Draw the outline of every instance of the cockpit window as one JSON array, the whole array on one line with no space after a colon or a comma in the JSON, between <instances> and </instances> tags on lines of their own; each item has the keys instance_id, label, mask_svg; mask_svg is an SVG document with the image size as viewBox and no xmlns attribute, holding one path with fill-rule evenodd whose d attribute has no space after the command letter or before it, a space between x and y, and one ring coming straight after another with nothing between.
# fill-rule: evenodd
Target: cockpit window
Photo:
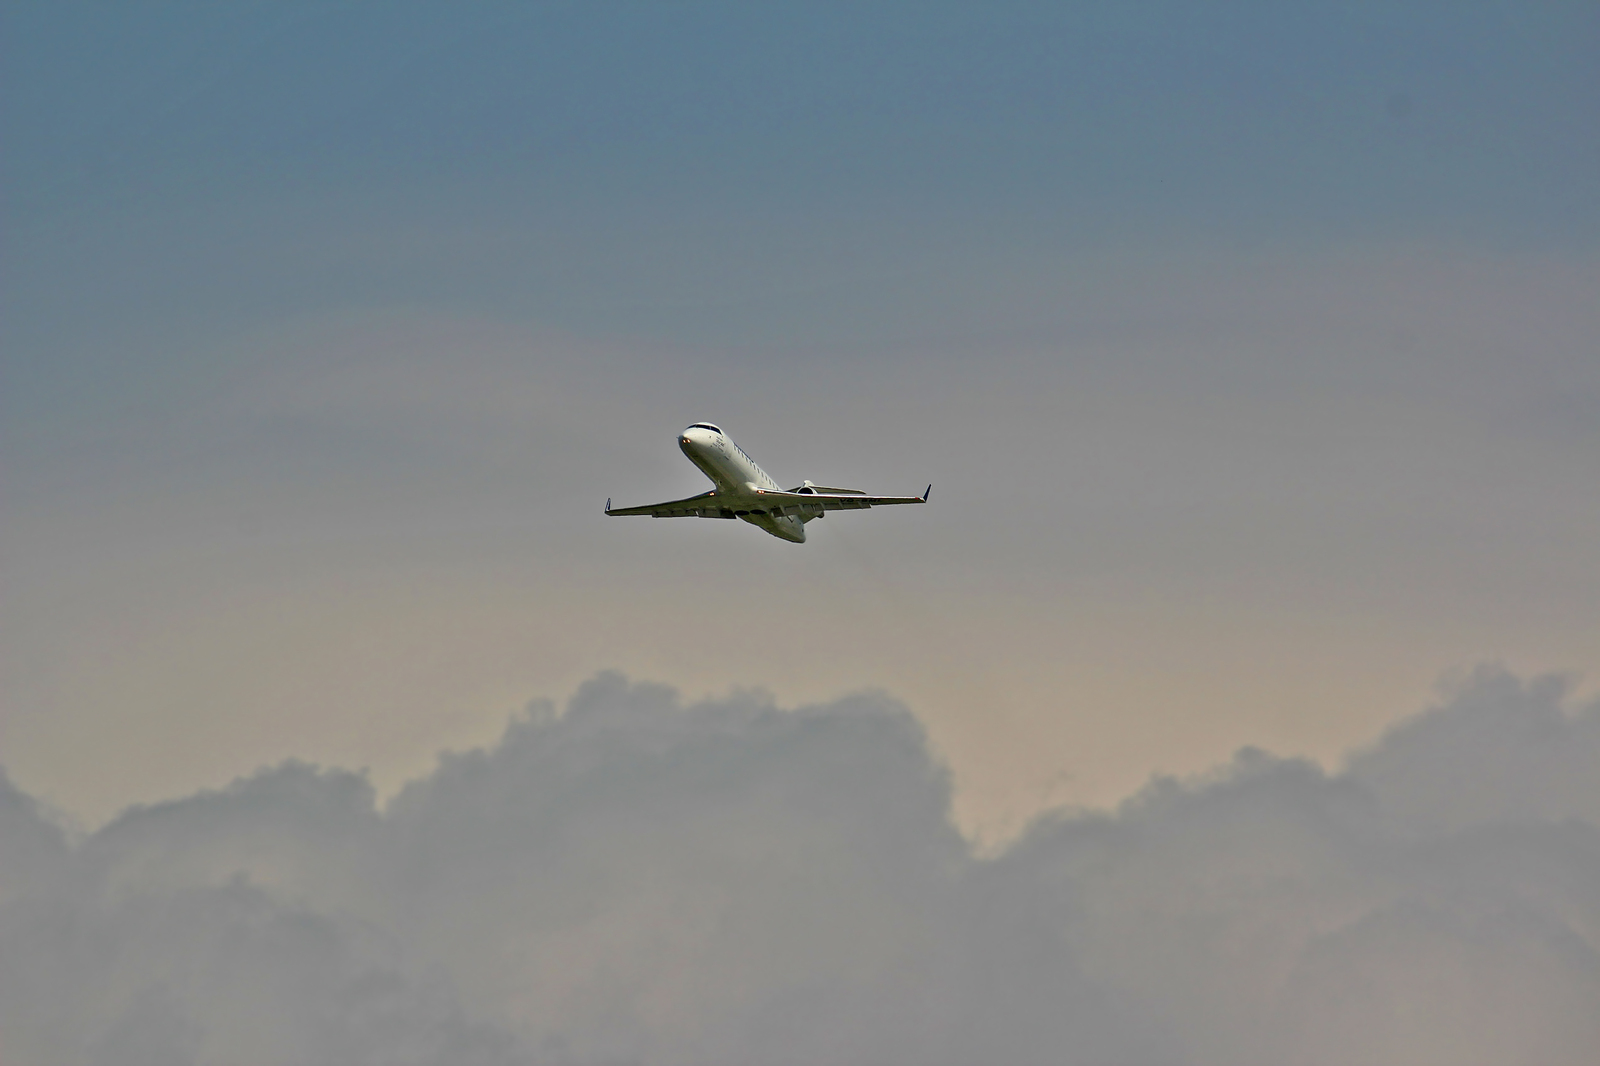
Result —
<instances>
[{"instance_id":1,"label":"cockpit window","mask_svg":"<svg viewBox=\"0 0 1600 1066\"><path fill-rule=\"evenodd\" d=\"M688 428L703 428L720 434L722 431L718 426L707 423L695 423Z\"/></svg>"}]
</instances>

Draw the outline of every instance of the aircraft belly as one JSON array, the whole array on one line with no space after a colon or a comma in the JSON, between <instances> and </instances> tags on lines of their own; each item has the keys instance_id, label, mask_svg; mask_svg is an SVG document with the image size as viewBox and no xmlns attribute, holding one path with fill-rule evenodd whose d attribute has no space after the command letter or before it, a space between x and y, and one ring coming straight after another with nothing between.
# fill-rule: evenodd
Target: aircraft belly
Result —
<instances>
[{"instance_id":1,"label":"aircraft belly","mask_svg":"<svg viewBox=\"0 0 1600 1066\"><path fill-rule=\"evenodd\" d=\"M803 524L798 517L746 514L740 516L743 520L760 528L772 535L796 543L802 543L806 540Z\"/></svg>"}]
</instances>

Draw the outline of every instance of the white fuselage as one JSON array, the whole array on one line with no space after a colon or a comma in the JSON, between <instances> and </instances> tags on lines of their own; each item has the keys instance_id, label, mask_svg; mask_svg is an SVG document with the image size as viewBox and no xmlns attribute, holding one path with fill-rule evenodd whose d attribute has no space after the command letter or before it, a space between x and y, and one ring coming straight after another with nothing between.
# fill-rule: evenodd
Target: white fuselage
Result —
<instances>
[{"instance_id":1,"label":"white fuselage","mask_svg":"<svg viewBox=\"0 0 1600 1066\"><path fill-rule=\"evenodd\" d=\"M708 425L693 425L679 435L679 448L713 483L718 494L739 502L734 509L735 516L783 539L799 543L805 541L804 523L809 516L770 513L759 501L749 499L767 490L782 491L777 483L765 472L726 434Z\"/></svg>"}]
</instances>

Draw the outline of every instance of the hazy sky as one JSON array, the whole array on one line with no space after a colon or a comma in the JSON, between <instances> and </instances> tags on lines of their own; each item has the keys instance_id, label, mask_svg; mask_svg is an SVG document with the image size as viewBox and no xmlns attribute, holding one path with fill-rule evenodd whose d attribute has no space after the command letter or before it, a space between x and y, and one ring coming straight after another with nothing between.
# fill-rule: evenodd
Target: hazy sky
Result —
<instances>
[{"instance_id":1,"label":"hazy sky","mask_svg":"<svg viewBox=\"0 0 1600 1066\"><path fill-rule=\"evenodd\" d=\"M0 7L0 1058L26 1066L236 1063L711 1063L1586 1064L1600 1039L1600 7L1570 3L23 3ZM600 509L702 491L675 432L714 419L776 477L905 494L934 483L928 506L829 516L797 547L739 523L604 518Z\"/></svg>"},{"instance_id":2,"label":"hazy sky","mask_svg":"<svg viewBox=\"0 0 1600 1066\"><path fill-rule=\"evenodd\" d=\"M5 4L3 28L3 627L1 763L30 792L95 826L128 803L181 795L289 757L369 770L385 796L447 749L488 742L529 699L562 696L607 667L699 695L757 686L790 703L878 687L907 702L953 770L960 824L994 839L1045 805L1115 802L1156 772L1194 773L1248 744L1327 760L1427 702L1438 678L1492 660L1522 671L1600 668L1600 28L1594 4L918 4ZM673 434L696 419L716 419L777 478L934 494L928 507L828 518L798 547L731 523L604 519L602 502L645 503L702 489Z\"/></svg>"}]
</instances>

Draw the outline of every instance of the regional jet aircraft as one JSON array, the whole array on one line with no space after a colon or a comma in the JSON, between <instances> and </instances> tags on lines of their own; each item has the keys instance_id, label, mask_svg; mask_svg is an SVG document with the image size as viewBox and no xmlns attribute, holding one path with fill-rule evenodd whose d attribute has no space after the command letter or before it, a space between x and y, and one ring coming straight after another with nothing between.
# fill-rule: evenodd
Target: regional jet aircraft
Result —
<instances>
[{"instance_id":1,"label":"regional jet aircraft","mask_svg":"<svg viewBox=\"0 0 1600 1066\"><path fill-rule=\"evenodd\" d=\"M712 481L715 489L686 499L645 506L613 509L608 498L606 515L669 517L740 518L779 538L799 544L806 540L804 524L833 510L870 508L876 506L926 503L932 485L921 496L899 497L871 496L859 490L817 486L808 480L799 487L785 491L716 425L702 422L689 426L679 436L679 446L688 458Z\"/></svg>"}]
</instances>

